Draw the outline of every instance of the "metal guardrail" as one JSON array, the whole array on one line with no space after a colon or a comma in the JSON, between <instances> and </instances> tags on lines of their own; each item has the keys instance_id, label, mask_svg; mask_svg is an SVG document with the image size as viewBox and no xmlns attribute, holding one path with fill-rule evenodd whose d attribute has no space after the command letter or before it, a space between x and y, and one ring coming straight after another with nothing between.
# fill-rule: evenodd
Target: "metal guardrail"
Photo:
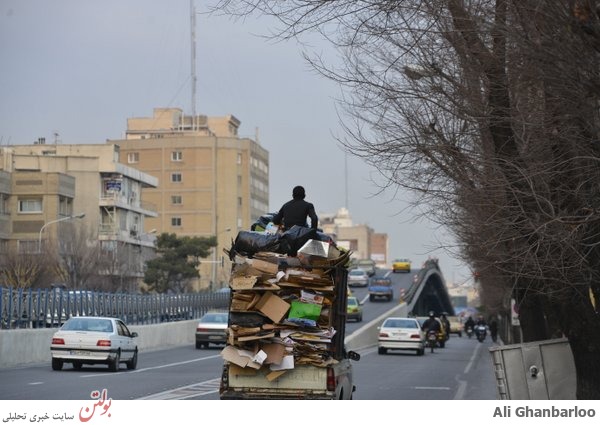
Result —
<instances>
[{"instance_id":1,"label":"metal guardrail","mask_svg":"<svg viewBox=\"0 0 600 425\"><path fill-rule=\"evenodd\" d=\"M229 293L144 294L111 293L82 290L69 290L60 288L46 289L17 289L0 287L0 329L56 327L61 326L69 317L83 315L117 317L132 325L139 325L200 318L203 314L212 309L228 308Z\"/></svg>"}]
</instances>

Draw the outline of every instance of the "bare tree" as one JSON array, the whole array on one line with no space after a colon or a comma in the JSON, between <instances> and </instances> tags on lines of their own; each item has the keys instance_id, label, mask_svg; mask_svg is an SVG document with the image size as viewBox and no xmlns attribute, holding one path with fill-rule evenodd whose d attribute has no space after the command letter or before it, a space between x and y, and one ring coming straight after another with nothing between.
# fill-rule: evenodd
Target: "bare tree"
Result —
<instances>
[{"instance_id":1,"label":"bare tree","mask_svg":"<svg viewBox=\"0 0 600 425\"><path fill-rule=\"evenodd\" d=\"M317 70L346 88L340 102L346 134L341 145L379 170L381 190L403 188L411 190L429 217L452 229L461 244L459 255L478 268L484 292L495 293L494 302L513 296L519 304L525 340L534 341L560 334L567 335L575 357L579 398L600 398L600 369L593 360L600 354L599 334L600 324L588 293L600 294L600 213L600 157L598 103L600 29L596 1L556 0L321 0L221 0L216 9L240 16L256 12L276 17L281 26L275 29L276 38L301 37L305 31L318 31L337 48L344 62L335 67L316 55L305 56Z\"/></svg>"},{"instance_id":2,"label":"bare tree","mask_svg":"<svg viewBox=\"0 0 600 425\"><path fill-rule=\"evenodd\" d=\"M4 285L15 288L30 288L38 286L43 282L48 266L47 262L42 259L39 254L31 253L20 253L14 247L0 257L0 279Z\"/></svg>"},{"instance_id":3,"label":"bare tree","mask_svg":"<svg viewBox=\"0 0 600 425\"><path fill-rule=\"evenodd\" d=\"M64 231L60 233L60 240L54 242L46 245L45 255L49 258L53 258L53 270L56 277L59 281L64 283L71 288L90 288L90 284L98 273L99 267L101 260L100 249L94 233L89 229L73 223L67 223L70 225L61 227ZM58 246L58 250L53 248Z\"/></svg>"}]
</instances>

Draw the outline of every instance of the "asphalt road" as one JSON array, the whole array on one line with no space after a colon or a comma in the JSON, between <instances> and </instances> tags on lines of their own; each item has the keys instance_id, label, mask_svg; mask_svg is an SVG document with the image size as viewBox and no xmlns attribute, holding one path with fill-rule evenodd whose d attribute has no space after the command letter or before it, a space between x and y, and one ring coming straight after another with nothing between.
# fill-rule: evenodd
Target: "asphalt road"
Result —
<instances>
[{"instance_id":1,"label":"asphalt road","mask_svg":"<svg viewBox=\"0 0 600 425\"><path fill-rule=\"evenodd\" d=\"M140 353L137 370L129 372L123 364L117 373L110 372L106 366L84 366L79 372L66 365L61 372L51 371L50 359L45 363L25 367L0 369L0 400L89 400L91 392L104 389L113 400L159 399L194 400L217 400L222 360L220 356L221 347L213 346L208 349L197 350L192 345ZM496 400L496 389L491 357L488 350L492 343L490 339L481 344L474 339L452 335L445 348L420 356L410 353L389 351L387 355L378 355L376 347L360 350L361 360L353 363L357 389L353 398L362 400ZM400 288L408 288L413 274L392 274L395 292L393 301L368 301L366 288L351 288L357 297L364 302L364 318L362 323L348 323L347 330L348 334L398 304Z\"/></svg>"}]
</instances>

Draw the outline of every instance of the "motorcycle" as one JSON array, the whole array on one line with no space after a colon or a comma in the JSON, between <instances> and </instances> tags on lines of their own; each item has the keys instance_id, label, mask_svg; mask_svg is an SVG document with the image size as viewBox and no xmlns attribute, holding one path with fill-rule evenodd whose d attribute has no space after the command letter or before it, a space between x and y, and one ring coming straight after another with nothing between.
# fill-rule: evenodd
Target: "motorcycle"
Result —
<instances>
[{"instance_id":1,"label":"motorcycle","mask_svg":"<svg viewBox=\"0 0 600 425\"><path fill-rule=\"evenodd\" d=\"M486 326L482 325L477 325L475 329L476 336L479 342L483 342L485 340L487 333L487 331Z\"/></svg>"},{"instance_id":2,"label":"motorcycle","mask_svg":"<svg viewBox=\"0 0 600 425\"><path fill-rule=\"evenodd\" d=\"M469 339L470 338L471 338L473 334L473 328L471 326L467 326L465 331Z\"/></svg>"},{"instance_id":3,"label":"motorcycle","mask_svg":"<svg viewBox=\"0 0 600 425\"><path fill-rule=\"evenodd\" d=\"M436 346L438 337L437 332L438 331L432 330L427 331L426 340L427 346L430 347L430 350L432 354L434 351L434 347Z\"/></svg>"}]
</instances>

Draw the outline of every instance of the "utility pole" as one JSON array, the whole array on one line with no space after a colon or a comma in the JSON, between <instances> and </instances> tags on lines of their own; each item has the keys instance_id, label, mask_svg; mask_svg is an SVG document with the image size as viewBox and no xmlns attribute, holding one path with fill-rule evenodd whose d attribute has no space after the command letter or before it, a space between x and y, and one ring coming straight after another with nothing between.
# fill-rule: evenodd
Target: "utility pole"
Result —
<instances>
[{"instance_id":1,"label":"utility pole","mask_svg":"<svg viewBox=\"0 0 600 425\"><path fill-rule=\"evenodd\" d=\"M196 88L197 77L196 76L196 12L194 2L194 0L190 0L190 31L191 38L190 42L191 46L191 103L192 125L192 131L196 131Z\"/></svg>"}]
</instances>

